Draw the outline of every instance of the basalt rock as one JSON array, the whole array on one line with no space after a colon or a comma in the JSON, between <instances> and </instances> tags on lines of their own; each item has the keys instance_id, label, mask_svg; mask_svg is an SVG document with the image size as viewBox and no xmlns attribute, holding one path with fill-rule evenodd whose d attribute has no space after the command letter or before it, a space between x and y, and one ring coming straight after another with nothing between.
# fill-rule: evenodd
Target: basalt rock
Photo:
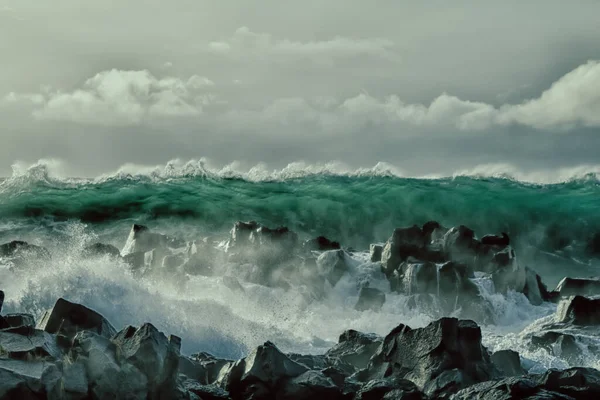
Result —
<instances>
[{"instance_id":1,"label":"basalt rock","mask_svg":"<svg viewBox=\"0 0 600 400\"><path fill-rule=\"evenodd\" d=\"M435 397L442 392L450 394L470 385L492 379L496 373L488 352L481 344L481 330L473 321L450 318L443 318L430 324L426 328L412 329L405 325L399 325L386 336L381 347L371 360L367 369L359 374L359 378L364 381L374 379L392 378L407 379L413 382L429 396Z\"/></svg>"},{"instance_id":2,"label":"basalt rock","mask_svg":"<svg viewBox=\"0 0 600 400\"><path fill-rule=\"evenodd\" d=\"M53 309L46 312L39 323L38 328L47 332L55 334L59 333L72 338L77 332L82 330L94 332L107 338L111 338L116 332L115 328L103 316L92 310L84 306L70 302L62 298L57 300Z\"/></svg>"}]
</instances>

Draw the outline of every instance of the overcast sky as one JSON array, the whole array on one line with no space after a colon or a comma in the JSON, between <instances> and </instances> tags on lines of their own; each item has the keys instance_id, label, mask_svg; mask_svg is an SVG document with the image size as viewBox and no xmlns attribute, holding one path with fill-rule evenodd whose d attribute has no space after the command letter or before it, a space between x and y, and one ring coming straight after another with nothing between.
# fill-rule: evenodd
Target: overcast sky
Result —
<instances>
[{"instance_id":1,"label":"overcast sky","mask_svg":"<svg viewBox=\"0 0 600 400\"><path fill-rule=\"evenodd\" d=\"M248 167L263 161L270 168L280 168L291 162L321 163L338 160L352 167L368 167L384 161L409 174L449 173L488 164L506 164L525 171L600 165L600 2L596 0L469 1L241 0L120 0L0 0L0 176L10 175L13 162L33 163L42 158L62 159L71 175L89 176L114 170L127 163L150 165L205 157L220 166L237 160Z\"/></svg>"}]
</instances>

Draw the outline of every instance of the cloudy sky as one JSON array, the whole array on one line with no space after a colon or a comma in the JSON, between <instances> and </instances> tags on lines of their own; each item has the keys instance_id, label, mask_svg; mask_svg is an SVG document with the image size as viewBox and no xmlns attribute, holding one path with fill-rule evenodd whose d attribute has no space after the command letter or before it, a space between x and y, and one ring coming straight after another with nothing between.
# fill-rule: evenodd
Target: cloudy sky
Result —
<instances>
[{"instance_id":1,"label":"cloudy sky","mask_svg":"<svg viewBox=\"0 0 600 400\"><path fill-rule=\"evenodd\" d=\"M291 162L323 163L338 160L352 167L367 167L383 161L411 174L447 173L489 164L505 164L526 171L600 165L600 3L596 0L469 1L241 0L129 0L125 1L99 0L0 0L0 176L10 175L13 162L33 163L42 158L62 159L71 175L89 176L114 170L126 163L153 165L205 157L220 166L235 161L248 166L263 162L271 168L280 168Z\"/></svg>"}]
</instances>

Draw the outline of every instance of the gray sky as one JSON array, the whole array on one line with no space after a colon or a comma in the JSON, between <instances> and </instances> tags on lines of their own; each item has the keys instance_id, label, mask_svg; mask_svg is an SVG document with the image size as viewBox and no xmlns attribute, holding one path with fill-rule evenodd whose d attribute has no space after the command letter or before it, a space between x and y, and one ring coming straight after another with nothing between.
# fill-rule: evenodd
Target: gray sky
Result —
<instances>
[{"instance_id":1,"label":"gray sky","mask_svg":"<svg viewBox=\"0 0 600 400\"><path fill-rule=\"evenodd\" d=\"M134 0L124 1L94 0L0 0L0 175L10 175L13 162L31 164L44 157L63 160L67 175L90 176L115 170L124 164L157 165L177 158L183 160L207 158L217 166L239 161L243 167L265 162L269 168L280 168L292 162L322 163L338 160L353 168L386 162L409 174L448 174L492 164L509 170L528 171L597 167L600 163L600 61L600 1L570 2L549 0L515 1L376 1L332 0L276 1Z\"/></svg>"}]
</instances>

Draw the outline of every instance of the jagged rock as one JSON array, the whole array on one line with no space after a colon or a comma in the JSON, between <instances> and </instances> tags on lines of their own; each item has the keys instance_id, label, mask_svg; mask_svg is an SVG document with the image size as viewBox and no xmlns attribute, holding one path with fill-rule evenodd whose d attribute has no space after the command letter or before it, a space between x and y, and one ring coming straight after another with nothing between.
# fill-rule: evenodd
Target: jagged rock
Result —
<instances>
[{"instance_id":1,"label":"jagged rock","mask_svg":"<svg viewBox=\"0 0 600 400\"><path fill-rule=\"evenodd\" d=\"M46 398L49 393L55 393L57 384L60 379L60 373L56 365L42 361L30 361L30 362L0 358L0 398L9 400L26 399L37 399Z\"/></svg>"},{"instance_id":2,"label":"jagged rock","mask_svg":"<svg viewBox=\"0 0 600 400\"><path fill-rule=\"evenodd\" d=\"M592 325L600 325L600 298L596 299L591 299L581 296L575 296L561 302L557 311L558 320L563 323L569 323L575 325L587 326Z\"/></svg>"},{"instance_id":3,"label":"jagged rock","mask_svg":"<svg viewBox=\"0 0 600 400\"><path fill-rule=\"evenodd\" d=\"M492 277L496 290L501 293L505 293L509 290L513 290L522 293L525 289L527 278L527 271L517 262L514 250L510 247L506 247L505 249L495 254L492 259Z\"/></svg>"},{"instance_id":4,"label":"jagged rock","mask_svg":"<svg viewBox=\"0 0 600 400\"><path fill-rule=\"evenodd\" d=\"M410 256L418 255L425 244L425 236L421 228L416 225L406 228L399 228L395 229L392 235L383 248L381 260L385 274L389 276L398 268L400 264Z\"/></svg>"},{"instance_id":5,"label":"jagged rock","mask_svg":"<svg viewBox=\"0 0 600 400\"><path fill-rule=\"evenodd\" d=\"M470 400L474 399L485 400L503 400L520 399L543 400L541 399L554 400L566 399L573 400L569 397L562 397L558 394L549 392L538 385L532 377L524 376L526 377L512 377L497 381L490 381L473 385L456 393L449 398L452 400Z\"/></svg>"},{"instance_id":6,"label":"jagged rock","mask_svg":"<svg viewBox=\"0 0 600 400\"><path fill-rule=\"evenodd\" d=\"M84 365L92 397L97 399L120 398L146 400L149 395L148 390L149 382L146 376L138 369L128 362L120 363L117 357L117 346L108 339L90 331L80 332L74 337L71 356L76 363L80 363Z\"/></svg>"},{"instance_id":7,"label":"jagged rock","mask_svg":"<svg viewBox=\"0 0 600 400\"><path fill-rule=\"evenodd\" d=\"M186 242L182 240L170 237L166 235L151 232L148 227L141 225L134 224L131 230L128 238L121 253L124 256L134 253L140 252L144 253L158 248L162 249L167 248L180 248L186 246Z\"/></svg>"},{"instance_id":8,"label":"jagged rock","mask_svg":"<svg viewBox=\"0 0 600 400\"><path fill-rule=\"evenodd\" d=\"M463 225L458 227L454 227L447 231L442 241L443 250L448 258L453 261L464 263L468 265L474 265L480 243L476 240L474 231Z\"/></svg>"},{"instance_id":9,"label":"jagged rock","mask_svg":"<svg viewBox=\"0 0 600 400\"><path fill-rule=\"evenodd\" d=\"M30 256L36 258L40 258L49 259L50 255L49 251L43 247L35 245L30 244L24 241L15 240L4 244L0 245L0 257L26 257Z\"/></svg>"},{"instance_id":10,"label":"jagged rock","mask_svg":"<svg viewBox=\"0 0 600 400\"><path fill-rule=\"evenodd\" d=\"M503 350L496 352L491 355L491 361L496 368L500 371L502 375L507 377L525 375L526 371L522 368L519 355L517 352L510 350Z\"/></svg>"},{"instance_id":11,"label":"jagged rock","mask_svg":"<svg viewBox=\"0 0 600 400\"><path fill-rule=\"evenodd\" d=\"M385 293L378 289L374 288L366 287L362 287L359 292L359 296L355 309L359 311L364 311L368 310L375 311L379 311L382 307L385 302L386 298Z\"/></svg>"},{"instance_id":12,"label":"jagged rock","mask_svg":"<svg viewBox=\"0 0 600 400\"><path fill-rule=\"evenodd\" d=\"M119 350L120 357L138 369L147 377L149 385L148 390L151 396L158 398L173 389L176 383L181 343L179 337L171 336L168 340L165 335L157 330L153 325L147 323L136 329L130 326L119 332L113 339Z\"/></svg>"},{"instance_id":13,"label":"jagged rock","mask_svg":"<svg viewBox=\"0 0 600 400\"><path fill-rule=\"evenodd\" d=\"M293 353L290 353L286 355L292 360L307 367L308 369L313 370L322 370L328 368L328 361L325 355L305 355Z\"/></svg>"},{"instance_id":14,"label":"jagged rock","mask_svg":"<svg viewBox=\"0 0 600 400\"><path fill-rule=\"evenodd\" d=\"M327 238L323 236L319 236L319 237L305 241L303 245L306 250L313 251L324 251L335 250L342 249L339 242L332 241Z\"/></svg>"},{"instance_id":15,"label":"jagged rock","mask_svg":"<svg viewBox=\"0 0 600 400\"><path fill-rule=\"evenodd\" d=\"M335 286L341 278L350 268L349 264L350 262L350 256L343 250L335 250L322 253L318 258L316 262L318 271L320 275L325 277L331 286Z\"/></svg>"},{"instance_id":16,"label":"jagged rock","mask_svg":"<svg viewBox=\"0 0 600 400\"><path fill-rule=\"evenodd\" d=\"M183 387L188 391L198 396L202 400L231 400L229 393L222 389L217 386L211 385L204 385L196 381L192 380L187 380L183 382Z\"/></svg>"},{"instance_id":17,"label":"jagged rock","mask_svg":"<svg viewBox=\"0 0 600 400\"><path fill-rule=\"evenodd\" d=\"M331 359L337 359L343 362L351 365L357 370L363 369L367 367L370 359L377 350L383 341L383 338L374 334L367 334L352 330L347 330L340 335L338 343L327 352L325 356Z\"/></svg>"},{"instance_id":18,"label":"jagged rock","mask_svg":"<svg viewBox=\"0 0 600 400\"><path fill-rule=\"evenodd\" d=\"M573 368L562 371L552 370L548 371L537 379L538 384L547 390L556 392L577 399L592 399L600 397L600 371L590 368Z\"/></svg>"},{"instance_id":19,"label":"jagged rock","mask_svg":"<svg viewBox=\"0 0 600 400\"><path fill-rule=\"evenodd\" d=\"M381 347L372 358L367 369L359 374L360 380L390 378L407 379L415 383L419 388L426 389L426 395L436 396L439 390L450 393L472 384L488 380L494 377L495 371L487 351L481 344L481 330L473 321L450 318L443 318L430 324L426 328L412 329L405 325L399 325L387 335Z\"/></svg>"},{"instance_id":20,"label":"jagged rock","mask_svg":"<svg viewBox=\"0 0 600 400\"><path fill-rule=\"evenodd\" d=\"M226 370L222 371L219 377L219 381L222 385L231 395L233 399L249 398L252 394L256 398L266 398L270 395L273 395L278 385L285 380L297 377L308 371L307 367L293 361L279 350L272 342L267 342L254 350L245 358L237 362Z\"/></svg>"},{"instance_id":21,"label":"jagged rock","mask_svg":"<svg viewBox=\"0 0 600 400\"><path fill-rule=\"evenodd\" d=\"M370 258L371 262L380 262L382 259L382 255L384 246L379 244L371 244L370 247Z\"/></svg>"},{"instance_id":22,"label":"jagged rock","mask_svg":"<svg viewBox=\"0 0 600 400\"><path fill-rule=\"evenodd\" d=\"M64 398L72 400L82 400L88 398L88 392L89 384L85 365L81 363L67 363L63 365L62 384L62 388L64 392L63 397Z\"/></svg>"},{"instance_id":23,"label":"jagged rock","mask_svg":"<svg viewBox=\"0 0 600 400\"><path fill-rule=\"evenodd\" d=\"M419 400L423 399L423 395L414 383L410 381L402 379L376 379L365 384L355 395L354 400Z\"/></svg>"},{"instance_id":24,"label":"jagged rock","mask_svg":"<svg viewBox=\"0 0 600 400\"><path fill-rule=\"evenodd\" d=\"M32 360L36 359L55 360L60 359L62 355L61 349L57 346L55 337L43 331L35 330L32 334L26 336L16 333L4 332L0 332L0 354L7 356L9 358L23 360Z\"/></svg>"},{"instance_id":25,"label":"jagged rock","mask_svg":"<svg viewBox=\"0 0 600 400\"><path fill-rule=\"evenodd\" d=\"M120 257L121 255L119 249L112 245L108 244L98 243L93 244L89 245L84 248L83 254L88 257L99 256L103 256L107 255L113 257Z\"/></svg>"},{"instance_id":26,"label":"jagged rock","mask_svg":"<svg viewBox=\"0 0 600 400\"><path fill-rule=\"evenodd\" d=\"M600 279L596 279L574 278L565 277L557 286L555 290L562 297L566 297L579 295L584 296L596 296L600 295Z\"/></svg>"},{"instance_id":27,"label":"jagged rock","mask_svg":"<svg viewBox=\"0 0 600 400\"><path fill-rule=\"evenodd\" d=\"M582 360L582 352L574 335L561 332L549 331L542 334L536 334L531 337L531 343L534 348L544 348L548 353L561 358L568 362L570 365L580 364Z\"/></svg>"},{"instance_id":28,"label":"jagged rock","mask_svg":"<svg viewBox=\"0 0 600 400\"><path fill-rule=\"evenodd\" d=\"M545 301L552 299L547 289L540 276L528 267L525 267L526 277L526 283L523 292L529 300L533 305L541 305Z\"/></svg>"},{"instance_id":29,"label":"jagged rock","mask_svg":"<svg viewBox=\"0 0 600 400\"><path fill-rule=\"evenodd\" d=\"M15 333L27 336L33 334L35 327L35 320L32 314L9 314L2 317L0 317L0 331L5 332Z\"/></svg>"},{"instance_id":30,"label":"jagged rock","mask_svg":"<svg viewBox=\"0 0 600 400\"><path fill-rule=\"evenodd\" d=\"M233 361L217 358L207 353L199 353L193 355L190 357L180 356L178 368L179 373L184 375L205 385L215 384L222 369L233 364Z\"/></svg>"},{"instance_id":31,"label":"jagged rock","mask_svg":"<svg viewBox=\"0 0 600 400\"><path fill-rule=\"evenodd\" d=\"M72 338L77 332L82 330L91 331L110 339L116 332L115 328L103 316L92 310L84 306L70 302L62 298L59 298L52 310L47 311L43 316L38 325L38 329L42 329L49 333L60 333Z\"/></svg>"},{"instance_id":32,"label":"jagged rock","mask_svg":"<svg viewBox=\"0 0 600 400\"><path fill-rule=\"evenodd\" d=\"M482 237L480 241L482 245L487 245L505 247L509 245L510 245L510 239L508 235L506 233L502 232L501 236L495 235L486 235Z\"/></svg>"},{"instance_id":33,"label":"jagged rock","mask_svg":"<svg viewBox=\"0 0 600 400\"><path fill-rule=\"evenodd\" d=\"M320 371L308 371L296 377L291 379L285 383L282 390L278 391L276 398L283 400L301 400L324 399L333 399L331 400L341 399L341 391L330 378L326 376Z\"/></svg>"}]
</instances>

